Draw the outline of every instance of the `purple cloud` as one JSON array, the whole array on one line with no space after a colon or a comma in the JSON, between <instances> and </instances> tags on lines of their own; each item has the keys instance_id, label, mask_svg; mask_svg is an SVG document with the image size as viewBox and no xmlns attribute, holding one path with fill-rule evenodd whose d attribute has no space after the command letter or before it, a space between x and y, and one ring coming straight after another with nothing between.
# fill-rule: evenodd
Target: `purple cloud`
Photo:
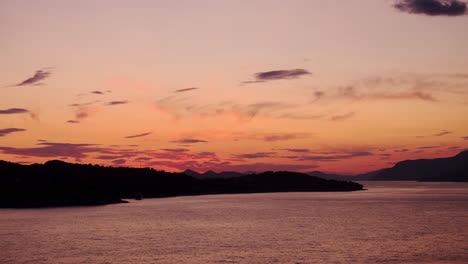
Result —
<instances>
[{"instance_id":1,"label":"purple cloud","mask_svg":"<svg viewBox=\"0 0 468 264\"><path fill-rule=\"evenodd\" d=\"M310 75L311 73L304 69L295 69L291 70L280 70L256 73L255 76L257 80L266 81L271 80L288 79L292 79L297 78L304 75Z\"/></svg>"},{"instance_id":2,"label":"purple cloud","mask_svg":"<svg viewBox=\"0 0 468 264\"><path fill-rule=\"evenodd\" d=\"M33 76L13 86L20 86L31 85L35 85L39 84L39 82L49 77L52 74L48 71L38 70Z\"/></svg>"},{"instance_id":3,"label":"purple cloud","mask_svg":"<svg viewBox=\"0 0 468 264\"><path fill-rule=\"evenodd\" d=\"M75 114L75 118L80 120L88 117L89 116L89 112L88 112L89 110L85 108L80 108L82 109L78 109Z\"/></svg>"},{"instance_id":4,"label":"purple cloud","mask_svg":"<svg viewBox=\"0 0 468 264\"><path fill-rule=\"evenodd\" d=\"M402 153L407 152L410 150L408 149L402 149L398 150L394 150L394 152L398 153Z\"/></svg>"},{"instance_id":5,"label":"purple cloud","mask_svg":"<svg viewBox=\"0 0 468 264\"><path fill-rule=\"evenodd\" d=\"M9 108L11 109L0 110L0 114L14 114L25 113L29 113L29 110L21 108Z\"/></svg>"},{"instance_id":6,"label":"purple cloud","mask_svg":"<svg viewBox=\"0 0 468 264\"><path fill-rule=\"evenodd\" d=\"M437 136L438 137L453 133L454 132L447 131L443 131L443 132L435 134L432 136Z\"/></svg>"},{"instance_id":7,"label":"purple cloud","mask_svg":"<svg viewBox=\"0 0 468 264\"><path fill-rule=\"evenodd\" d=\"M175 90L174 93L178 93L183 92L191 91L199 89L200 88L192 87L191 88L187 88Z\"/></svg>"},{"instance_id":8,"label":"purple cloud","mask_svg":"<svg viewBox=\"0 0 468 264\"><path fill-rule=\"evenodd\" d=\"M468 140L468 136L464 136L466 137L462 137L462 139L467 140Z\"/></svg>"},{"instance_id":9,"label":"purple cloud","mask_svg":"<svg viewBox=\"0 0 468 264\"><path fill-rule=\"evenodd\" d=\"M349 112L349 113L342 115L336 115L331 117L331 120L334 121L343 121L353 117L354 115L355 117L355 113L353 112Z\"/></svg>"},{"instance_id":10,"label":"purple cloud","mask_svg":"<svg viewBox=\"0 0 468 264\"><path fill-rule=\"evenodd\" d=\"M420 14L432 16L458 16L467 14L467 3L457 0L400 0L394 4L395 8L403 12L415 14Z\"/></svg>"},{"instance_id":11,"label":"purple cloud","mask_svg":"<svg viewBox=\"0 0 468 264\"><path fill-rule=\"evenodd\" d=\"M336 161L344 159L348 159L356 157L373 156L373 153L369 152L354 152L350 153L338 155L322 156L305 156L300 158L300 160L304 160L323 161Z\"/></svg>"},{"instance_id":12,"label":"purple cloud","mask_svg":"<svg viewBox=\"0 0 468 264\"><path fill-rule=\"evenodd\" d=\"M126 160L124 159L116 159L118 160L114 160L111 162L115 165L121 165L126 163Z\"/></svg>"},{"instance_id":13,"label":"purple cloud","mask_svg":"<svg viewBox=\"0 0 468 264\"><path fill-rule=\"evenodd\" d=\"M96 157L97 159L108 160L123 159L121 158L135 157L137 154L133 152L127 152L129 153L125 153L118 155L101 155Z\"/></svg>"},{"instance_id":14,"label":"purple cloud","mask_svg":"<svg viewBox=\"0 0 468 264\"><path fill-rule=\"evenodd\" d=\"M295 79L305 75L309 75L313 74L304 69L294 69L290 70L279 70L255 73L254 76L255 80L251 81L247 81L243 83L255 83L276 80Z\"/></svg>"},{"instance_id":15,"label":"purple cloud","mask_svg":"<svg viewBox=\"0 0 468 264\"><path fill-rule=\"evenodd\" d=\"M417 91L408 92L392 93L384 93L380 92L374 93L360 93L352 86L347 86L339 90L338 97L346 98L356 100L403 100L416 99L433 102L438 101L430 94Z\"/></svg>"},{"instance_id":16,"label":"purple cloud","mask_svg":"<svg viewBox=\"0 0 468 264\"><path fill-rule=\"evenodd\" d=\"M65 122L68 122L66 123L76 124L80 123L80 121L74 120L69 120Z\"/></svg>"},{"instance_id":17,"label":"purple cloud","mask_svg":"<svg viewBox=\"0 0 468 264\"><path fill-rule=\"evenodd\" d=\"M101 91L93 91L90 93L95 94L101 95L105 93Z\"/></svg>"},{"instance_id":18,"label":"purple cloud","mask_svg":"<svg viewBox=\"0 0 468 264\"><path fill-rule=\"evenodd\" d=\"M261 138L264 141L268 142L283 141L295 139L300 138L301 136L297 134L278 134L274 135L266 135Z\"/></svg>"},{"instance_id":19,"label":"purple cloud","mask_svg":"<svg viewBox=\"0 0 468 264\"><path fill-rule=\"evenodd\" d=\"M0 137L6 136L7 135L11 133L26 131L26 129L14 128L7 128L5 129L0 129Z\"/></svg>"},{"instance_id":20,"label":"purple cloud","mask_svg":"<svg viewBox=\"0 0 468 264\"><path fill-rule=\"evenodd\" d=\"M190 150L188 149L184 149L181 148L177 149L161 149L161 150L169 152L177 152L175 153L187 152Z\"/></svg>"},{"instance_id":21,"label":"purple cloud","mask_svg":"<svg viewBox=\"0 0 468 264\"><path fill-rule=\"evenodd\" d=\"M143 157L139 157L134 160L135 161L148 161L152 159L153 158Z\"/></svg>"},{"instance_id":22,"label":"purple cloud","mask_svg":"<svg viewBox=\"0 0 468 264\"><path fill-rule=\"evenodd\" d=\"M170 141L170 143L174 143L189 144L200 143L204 143L208 142L208 141L196 139L179 139L181 140Z\"/></svg>"},{"instance_id":23,"label":"purple cloud","mask_svg":"<svg viewBox=\"0 0 468 264\"><path fill-rule=\"evenodd\" d=\"M135 135L126 136L125 138L133 138L142 137L152 134L152 132L148 132L144 133Z\"/></svg>"},{"instance_id":24,"label":"purple cloud","mask_svg":"<svg viewBox=\"0 0 468 264\"><path fill-rule=\"evenodd\" d=\"M117 105L130 103L126 100L121 100L123 101L112 101L105 104L107 105Z\"/></svg>"},{"instance_id":25,"label":"purple cloud","mask_svg":"<svg viewBox=\"0 0 468 264\"><path fill-rule=\"evenodd\" d=\"M259 153L243 154L236 154L230 155L233 157L237 159L251 159L264 158L273 157L271 156L277 153L275 152L257 152Z\"/></svg>"},{"instance_id":26,"label":"purple cloud","mask_svg":"<svg viewBox=\"0 0 468 264\"><path fill-rule=\"evenodd\" d=\"M1 151L5 154L22 155L26 156L41 157L72 157L78 159L84 158L88 157L87 153L103 151L105 149L95 147L95 144L83 144L61 143L44 142L42 143L38 143L39 147L31 148L20 148L4 147L0 147L0 151Z\"/></svg>"},{"instance_id":27,"label":"purple cloud","mask_svg":"<svg viewBox=\"0 0 468 264\"><path fill-rule=\"evenodd\" d=\"M308 149L280 149L283 150L296 153L308 153L311 151Z\"/></svg>"}]
</instances>

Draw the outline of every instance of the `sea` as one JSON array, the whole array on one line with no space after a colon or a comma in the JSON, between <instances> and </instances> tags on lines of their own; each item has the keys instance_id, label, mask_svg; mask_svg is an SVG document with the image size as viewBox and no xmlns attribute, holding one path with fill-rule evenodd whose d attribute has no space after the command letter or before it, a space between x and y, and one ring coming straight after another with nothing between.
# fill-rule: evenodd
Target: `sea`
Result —
<instances>
[{"instance_id":1,"label":"sea","mask_svg":"<svg viewBox=\"0 0 468 264\"><path fill-rule=\"evenodd\" d=\"M102 206L26 209L0 209L0 263L63 264L91 263L130 264L156 263L167 264L222 264L241 263L264 264L304 264L335 263L343 264L394 263L455 264L468 263L468 183L375 182L361 182L367 190L350 192L268 193L190 196L154 199L132 200L128 203Z\"/></svg>"}]
</instances>

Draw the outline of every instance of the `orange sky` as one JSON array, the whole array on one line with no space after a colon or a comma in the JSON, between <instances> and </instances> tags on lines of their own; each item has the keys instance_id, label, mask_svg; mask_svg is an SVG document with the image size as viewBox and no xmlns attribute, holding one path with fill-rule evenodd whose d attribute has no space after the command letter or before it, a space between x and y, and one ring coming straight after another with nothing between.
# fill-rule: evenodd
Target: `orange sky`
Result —
<instances>
[{"instance_id":1,"label":"orange sky","mask_svg":"<svg viewBox=\"0 0 468 264\"><path fill-rule=\"evenodd\" d=\"M0 0L0 90L0 159L16 162L33 163L56 159L74 162L119 166L150 166L160 170L175 171L190 169L199 171L214 170L260 171L267 170L323 171L355 174L391 166L400 160L451 156L468 147L468 43L466 6L462 0L458 11L442 5L429 9L411 0L400 1L380 0L343 1L296 0L292 1L259 0L249 1L54 1Z\"/></svg>"}]
</instances>

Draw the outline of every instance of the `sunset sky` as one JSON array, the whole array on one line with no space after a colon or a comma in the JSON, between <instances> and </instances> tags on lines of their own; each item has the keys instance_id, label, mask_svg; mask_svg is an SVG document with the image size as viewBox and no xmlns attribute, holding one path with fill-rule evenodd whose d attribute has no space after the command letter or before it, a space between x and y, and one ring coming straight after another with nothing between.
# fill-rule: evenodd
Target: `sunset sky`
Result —
<instances>
[{"instance_id":1,"label":"sunset sky","mask_svg":"<svg viewBox=\"0 0 468 264\"><path fill-rule=\"evenodd\" d=\"M110 166L152 167L158 170L177 171L188 169L199 171L262 171L266 170L319 171L356 174L391 166L400 160L453 156L468 147L468 19L466 2L426 0L355 0L351 1L281 0L222 1L216 0L138 0L132 1L112 0L0 0L0 159L13 162L40 163L53 159Z\"/></svg>"}]
</instances>

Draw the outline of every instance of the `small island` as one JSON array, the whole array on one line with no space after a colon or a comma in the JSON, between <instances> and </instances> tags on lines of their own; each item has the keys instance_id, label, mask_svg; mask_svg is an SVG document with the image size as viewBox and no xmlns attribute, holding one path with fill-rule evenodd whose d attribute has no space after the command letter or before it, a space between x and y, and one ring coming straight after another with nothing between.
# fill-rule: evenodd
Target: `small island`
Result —
<instances>
[{"instance_id":1,"label":"small island","mask_svg":"<svg viewBox=\"0 0 468 264\"><path fill-rule=\"evenodd\" d=\"M24 208L66 206L100 205L127 202L122 199L134 199L138 197L152 198L195 195L248 193L285 192L330 192L363 190L363 186L358 183L347 181L328 180L301 173L284 171L276 172L272 171L229 178L199 179L180 173L171 173L148 168L106 167L97 165L73 164L57 160L53 160L42 164L23 165L4 161L0 161L0 208Z\"/></svg>"}]
</instances>

